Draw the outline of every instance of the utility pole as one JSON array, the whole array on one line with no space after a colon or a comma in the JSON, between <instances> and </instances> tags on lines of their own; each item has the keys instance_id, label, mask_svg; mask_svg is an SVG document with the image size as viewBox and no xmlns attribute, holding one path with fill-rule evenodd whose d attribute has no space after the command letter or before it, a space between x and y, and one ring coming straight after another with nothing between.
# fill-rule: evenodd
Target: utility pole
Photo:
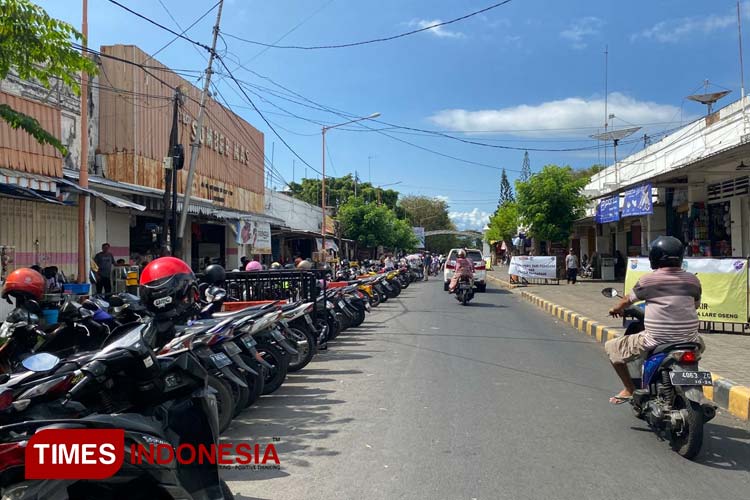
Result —
<instances>
[{"instance_id":1,"label":"utility pole","mask_svg":"<svg viewBox=\"0 0 750 500\"><path fill-rule=\"evenodd\" d=\"M84 283L88 282L87 271L90 260L89 238L90 224L90 199L87 193L83 192L79 194L78 227L78 283ZM79 183L81 188L88 189L88 75L85 70L81 72L81 92L80 107L81 141ZM88 9L87 0L82 0L82 57L88 57L87 50L88 29L87 14Z\"/></svg>"},{"instance_id":2,"label":"utility pole","mask_svg":"<svg viewBox=\"0 0 750 500\"><path fill-rule=\"evenodd\" d=\"M166 246L169 240L169 246L174 250L176 232L173 229L170 236L170 229L174 227L170 223L170 215L176 209L176 205L171 207L173 199L171 195L176 193L176 185L177 173L175 169L175 163L174 152L177 144L178 126L179 88L176 88L173 99L173 112L172 123L169 138L168 152L164 164L164 180L165 184L163 205L164 209L162 229L162 245Z\"/></svg>"},{"instance_id":3,"label":"utility pole","mask_svg":"<svg viewBox=\"0 0 750 500\"><path fill-rule=\"evenodd\" d=\"M184 163L184 150L182 144L178 144L179 136L177 125L179 112L177 111L174 118L175 120L170 138L170 152L172 159L173 170L172 185L172 203L171 224L170 229L172 250L174 253L177 237L177 211L178 171L183 169ZM184 97L179 86L176 90L175 100L176 99L175 109L178 110L180 105L182 105Z\"/></svg>"},{"instance_id":4,"label":"utility pole","mask_svg":"<svg viewBox=\"0 0 750 500\"><path fill-rule=\"evenodd\" d=\"M223 6L223 0L220 0L217 15L216 22L213 29L213 36L211 50L205 75L205 80L200 102L200 106L197 118L197 132L195 140L191 145L191 154L183 201L183 209L181 214L174 254L178 256L183 256L183 250L182 246L191 196L193 179L199 152L201 146L200 140L205 110L205 105L210 85L212 70L212 66L216 52L216 45L219 32L220 23Z\"/></svg>"}]
</instances>

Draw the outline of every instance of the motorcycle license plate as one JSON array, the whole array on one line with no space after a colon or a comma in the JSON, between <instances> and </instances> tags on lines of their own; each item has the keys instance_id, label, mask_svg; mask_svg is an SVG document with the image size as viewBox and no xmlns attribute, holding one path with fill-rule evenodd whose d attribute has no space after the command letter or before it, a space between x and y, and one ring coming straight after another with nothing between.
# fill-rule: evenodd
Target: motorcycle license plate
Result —
<instances>
[{"instance_id":1,"label":"motorcycle license plate","mask_svg":"<svg viewBox=\"0 0 750 500\"><path fill-rule=\"evenodd\" d=\"M346 302L344 300L340 300L338 303L338 306L343 309L346 305Z\"/></svg>"},{"instance_id":2,"label":"motorcycle license plate","mask_svg":"<svg viewBox=\"0 0 750 500\"><path fill-rule=\"evenodd\" d=\"M234 355L241 353L241 349L233 343L232 342L228 342L224 344L224 348L227 354L231 356Z\"/></svg>"},{"instance_id":3,"label":"motorcycle license plate","mask_svg":"<svg viewBox=\"0 0 750 500\"><path fill-rule=\"evenodd\" d=\"M280 341L285 340L285 337L277 330L272 330L271 333L275 340Z\"/></svg>"},{"instance_id":4,"label":"motorcycle license plate","mask_svg":"<svg viewBox=\"0 0 750 500\"><path fill-rule=\"evenodd\" d=\"M254 348L257 344L257 342L251 337L247 336L247 337L242 338L242 341L247 348L250 349Z\"/></svg>"},{"instance_id":5,"label":"motorcycle license plate","mask_svg":"<svg viewBox=\"0 0 750 500\"><path fill-rule=\"evenodd\" d=\"M711 372L699 371L690 371L678 372L674 371L670 373L670 379L673 385L678 386L709 386L713 384L712 379Z\"/></svg>"},{"instance_id":6,"label":"motorcycle license plate","mask_svg":"<svg viewBox=\"0 0 750 500\"><path fill-rule=\"evenodd\" d=\"M367 312L369 312L371 311L371 307L369 303L367 302L365 302L364 305Z\"/></svg>"},{"instance_id":7,"label":"motorcycle license plate","mask_svg":"<svg viewBox=\"0 0 750 500\"><path fill-rule=\"evenodd\" d=\"M314 327L314 324L312 320L308 314L304 315L305 320L309 327Z\"/></svg>"},{"instance_id":8,"label":"motorcycle license plate","mask_svg":"<svg viewBox=\"0 0 750 500\"><path fill-rule=\"evenodd\" d=\"M210 355L210 357L215 366L220 369L229 365L233 363L231 360L226 354L222 353L214 353Z\"/></svg>"},{"instance_id":9,"label":"motorcycle license plate","mask_svg":"<svg viewBox=\"0 0 750 500\"><path fill-rule=\"evenodd\" d=\"M465 290L471 289L471 285L467 283L461 283L459 286L460 289Z\"/></svg>"}]
</instances>

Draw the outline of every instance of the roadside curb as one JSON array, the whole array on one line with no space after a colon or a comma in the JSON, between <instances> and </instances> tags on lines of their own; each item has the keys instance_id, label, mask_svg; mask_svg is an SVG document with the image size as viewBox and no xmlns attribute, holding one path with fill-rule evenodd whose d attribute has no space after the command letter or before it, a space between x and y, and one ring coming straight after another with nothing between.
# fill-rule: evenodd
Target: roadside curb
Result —
<instances>
[{"instance_id":1,"label":"roadside curb","mask_svg":"<svg viewBox=\"0 0 750 500\"><path fill-rule=\"evenodd\" d=\"M725 378L712 371L713 387L703 387L704 395L736 417L746 421L750 420L750 387L743 386ZM521 297L539 307L550 314L562 320L580 331L594 338L601 343L620 336L620 332L614 329L600 324L576 312L541 298L531 292L521 291ZM499 282L503 287L503 283L508 283L493 277L493 281Z\"/></svg>"},{"instance_id":2,"label":"roadside curb","mask_svg":"<svg viewBox=\"0 0 750 500\"><path fill-rule=\"evenodd\" d=\"M518 285L511 284L510 282L498 278L487 273L486 277L489 281L490 280L504 288L511 290L519 287L518 286Z\"/></svg>"}]
</instances>

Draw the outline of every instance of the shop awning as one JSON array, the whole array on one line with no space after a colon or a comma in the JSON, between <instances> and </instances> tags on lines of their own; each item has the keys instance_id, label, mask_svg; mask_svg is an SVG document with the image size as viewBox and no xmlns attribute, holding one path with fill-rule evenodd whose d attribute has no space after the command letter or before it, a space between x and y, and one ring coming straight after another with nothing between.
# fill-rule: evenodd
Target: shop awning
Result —
<instances>
[{"instance_id":1,"label":"shop awning","mask_svg":"<svg viewBox=\"0 0 750 500\"><path fill-rule=\"evenodd\" d=\"M59 192L56 182L60 179L2 168L0 168L0 193L25 199L38 201L42 201L55 204L65 204L57 199Z\"/></svg>"},{"instance_id":2,"label":"shop awning","mask_svg":"<svg viewBox=\"0 0 750 500\"><path fill-rule=\"evenodd\" d=\"M146 207L135 202L109 194L90 188L83 188L76 183L66 179L58 179L59 182L78 192L83 192L100 199L113 206L121 208L131 208L140 211L144 211Z\"/></svg>"}]
</instances>

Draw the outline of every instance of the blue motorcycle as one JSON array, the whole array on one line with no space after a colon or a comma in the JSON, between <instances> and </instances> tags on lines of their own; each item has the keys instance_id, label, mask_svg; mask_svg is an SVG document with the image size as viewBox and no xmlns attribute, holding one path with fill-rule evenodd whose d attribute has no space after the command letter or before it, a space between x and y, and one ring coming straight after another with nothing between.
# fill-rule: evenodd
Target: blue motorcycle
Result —
<instances>
[{"instance_id":1,"label":"blue motorcycle","mask_svg":"<svg viewBox=\"0 0 750 500\"><path fill-rule=\"evenodd\" d=\"M703 425L715 417L717 407L703 395L702 386L713 386L711 372L699 370L698 364L703 350L702 344L691 342L679 342L660 345L645 353L638 359L628 365L633 382L636 388L631 403L635 415L646 422L660 436L668 441L675 452L688 459L695 458L703 445ZM632 335L644 331L644 309L634 305L627 308L623 314L623 321L626 328L625 335ZM614 288L604 288L601 293L606 297L614 298L620 296Z\"/></svg>"}]
</instances>

